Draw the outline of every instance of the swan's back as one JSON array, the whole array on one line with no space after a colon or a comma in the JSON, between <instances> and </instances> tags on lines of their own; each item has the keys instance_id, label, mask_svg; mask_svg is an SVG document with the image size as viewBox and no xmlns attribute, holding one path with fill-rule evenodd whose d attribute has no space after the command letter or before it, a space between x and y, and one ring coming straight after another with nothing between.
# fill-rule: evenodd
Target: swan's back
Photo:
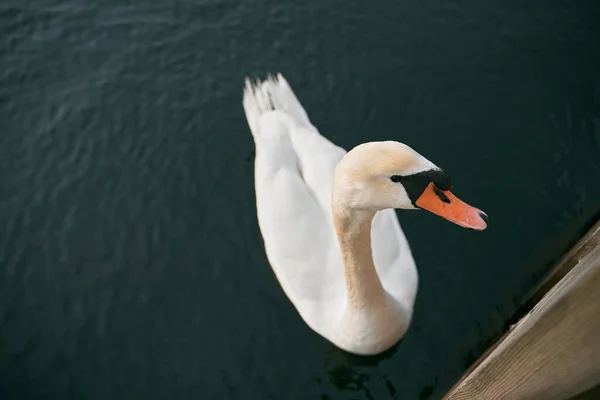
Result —
<instances>
[{"instance_id":1,"label":"swan's back","mask_svg":"<svg viewBox=\"0 0 600 400\"><path fill-rule=\"evenodd\" d=\"M341 256L333 228L330 201L331 186L335 167L346 152L323 138L311 123L305 111L284 78L280 75L254 84L247 80L244 92L243 106L256 145L255 174L255 184L258 220L268 259L282 288L308 324L316 330L316 325L324 324L334 311L323 313L323 304L339 304L339 300L345 298L345 289Z\"/></svg>"},{"instance_id":2,"label":"swan's back","mask_svg":"<svg viewBox=\"0 0 600 400\"><path fill-rule=\"evenodd\" d=\"M273 137L277 137L276 145L286 149L291 145L297 170L306 187L316 198L325 216L331 220L331 205L330 201L333 173L338 163L346 153L344 149L332 143L320 134L310 121L306 112L287 81L282 75L278 73L277 77L269 76L266 80L253 84L247 78L243 103L248 122L256 144L257 152L264 146L273 146Z\"/></svg>"}]
</instances>

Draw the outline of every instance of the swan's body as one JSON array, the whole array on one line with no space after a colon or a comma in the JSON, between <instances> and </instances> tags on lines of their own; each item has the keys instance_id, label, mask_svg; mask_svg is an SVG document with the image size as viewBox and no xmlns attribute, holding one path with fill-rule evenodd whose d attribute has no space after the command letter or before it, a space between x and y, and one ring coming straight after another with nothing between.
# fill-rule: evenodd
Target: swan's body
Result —
<instances>
[{"instance_id":1,"label":"swan's body","mask_svg":"<svg viewBox=\"0 0 600 400\"><path fill-rule=\"evenodd\" d=\"M407 146L394 142L377 142L359 145L349 153L324 138L311 123L305 111L285 79L280 75L254 85L247 81L243 101L244 109L256 145L255 182L258 221L268 259L282 288L305 322L315 331L342 349L357 354L375 354L390 348L402 338L410 324L418 285L418 275L411 251L393 208L417 208L410 196L413 190L409 183L390 184L388 177L413 176L433 171L439 175L441 170ZM480 229L467 222L462 225Z\"/></svg>"}]
</instances>

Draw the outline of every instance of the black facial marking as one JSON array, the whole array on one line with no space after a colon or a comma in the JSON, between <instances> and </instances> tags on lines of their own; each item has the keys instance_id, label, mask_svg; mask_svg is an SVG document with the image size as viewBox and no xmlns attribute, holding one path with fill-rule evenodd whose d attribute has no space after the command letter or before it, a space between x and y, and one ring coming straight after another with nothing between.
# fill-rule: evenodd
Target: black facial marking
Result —
<instances>
[{"instance_id":1,"label":"black facial marking","mask_svg":"<svg viewBox=\"0 0 600 400\"><path fill-rule=\"evenodd\" d=\"M434 186L433 191L442 202L450 204L451 203L450 199L446 196L444 192L436 186Z\"/></svg>"},{"instance_id":2,"label":"black facial marking","mask_svg":"<svg viewBox=\"0 0 600 400\"><path fill-rule=\"evenodd\" d=\"M433 182L436 188L445 191L451 189L452 185L449 177L441 170L433 170L433 169L406 176L402 176L400 181L406 190L411 201L415 206L415 203L430 183ZM445 200L438 195L443 202Z\"/></svg>"}]
</instances>

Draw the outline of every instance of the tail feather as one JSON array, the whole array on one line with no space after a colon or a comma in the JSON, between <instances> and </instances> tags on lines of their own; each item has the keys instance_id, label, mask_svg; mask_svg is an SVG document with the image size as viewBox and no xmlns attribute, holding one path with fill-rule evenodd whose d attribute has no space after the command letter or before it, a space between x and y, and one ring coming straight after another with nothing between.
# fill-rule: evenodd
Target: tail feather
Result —
<instances>
[{"instance_id":1,"label":"tail feather","mask_svg":"<svg viewBox=\"0 0 600 400\"><path fill-rule=\"evenodd\" d=\"M245 79L245 86L243 96L243 105L250 129L254 137L259 136L259 122L262 115L269 111L278 110L284 112L294 119L297 123L309 127L313 127L305 110L299 101L286 79L279 72L276 76L270 75L263 81L253 82L248 78Z\"/></svg>"}]
</instances>

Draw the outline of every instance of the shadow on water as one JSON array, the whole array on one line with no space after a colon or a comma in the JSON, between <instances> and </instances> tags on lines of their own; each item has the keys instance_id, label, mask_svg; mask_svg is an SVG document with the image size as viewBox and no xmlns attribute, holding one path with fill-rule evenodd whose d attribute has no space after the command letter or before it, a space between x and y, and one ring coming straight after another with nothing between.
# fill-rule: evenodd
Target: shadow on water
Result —
<instances>
[{"instance_id":1,"label":"shadow on water","mask_svg":"<svg viewBox=\"0 0 600 400\"><path fill-rule=\"evenodd\" d=\"M379 363L392 357L403 340L386 351L380 354L372 356L361 356L350 353L340 349L332 344L329 345L325 359L325 368L330 381L338 391L362 392L367 399L372 400L376 400L367 388L367 384L371 376L369 373L362 373L358 371L365 367L376 367ZM390 396L394 397L396 393L396 389L390 380L384 377ZM328 399L328 395L323 395L322 399Z\"/></svg>"},{"instance_id":2,"label":"shadow on water","mask_svg":"<svg viewBox=\"0 0 600 400\"><path fill-rule=\"evenodd\" d=\"M529 271L533 271L530 275L530 286L532 289L521 297L513 299L518 310L512 316L508 318L505 325L505 329L516 323L530 311L540 299L543 294L536 294L541 285L552 273L555 266L577 243L592 227L596 222L600 220L600 209L597 209L582 225L581 221L576 220L568 224L560 235L556 236L539 249L529 262L530 266ZM487 340L485 344L485 348L489 347L497 338L491 340Z\"/></svg>"},{"instance_id":3,"label":"shadow on water","mask_svg":"<svg viewBox=\"0 0 600 400\"><path fill-rule=\"evenodd\" d=\"M329 345L325 359L325 369L330 382L339 392L350 392L363 394L366 399L373 400L377 400L376 396L372 394L368 388L368 384L372 377L372 373L370 369L377 367L381 362L392 359L404 341L404 338L395 345L386 351L377 355L369 356L362 356L353 354L340 349L332 344ZM385 374L382 377L390 398L397 398L398 391L391 380ZM436 377L433 385L426 385L422 390L419 396L418 400L426 400L433 393L438 382L438 378ZM324 394L320 399L327 400L331 398ZM368 371L361 372L362 368ZM316 381L321 384L320 378Z\"/></svg>"}]
</instances>

